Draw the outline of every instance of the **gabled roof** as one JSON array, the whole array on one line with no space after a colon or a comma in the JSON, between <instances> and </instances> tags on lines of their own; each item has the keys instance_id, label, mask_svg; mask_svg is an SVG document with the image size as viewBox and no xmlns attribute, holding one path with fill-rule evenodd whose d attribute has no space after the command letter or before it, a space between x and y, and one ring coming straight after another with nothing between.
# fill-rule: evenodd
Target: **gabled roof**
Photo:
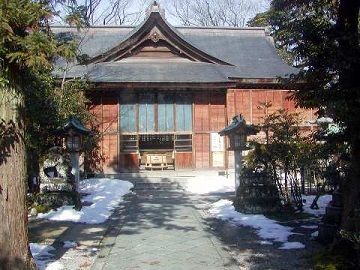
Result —
<instances>
[{"instance_id":1,"label":"gabled roof","mask_svg":"<svg viewBox=\"0 0 360 270\"><path fill-rule=\"evenodd\" d=\"M231 136L235 134L254 135L259 131L252 125L247 125L245 120L241 114L234 117L233 116L232 122L226 127L222 130L218 132L220 136Z\"/></svg>"},{"instance_id":2,"label":"gabled roof","mask_svg":"<svg viewBox=\"0 0 360 270\"><path fill-rule=\"evenodd\" d=\"M89 135L91 132L91 130L87 128L82 124L80 120L74 117L70 117L62 127L58 128L55 132L57 134L65 134L72 130L83 135Z\"/></svg>"},{"instance_id":3,"label":"gabled roof","mask_svg":"<svg viewBox=\"0 0 360 270\"><path fill-rule=\"evenodd\" d=\"M279 77L287 77L291 74L297 73L297 69L289 66L283 62L276 52L271 38L266 32L265 28L199 27L173 27L166 21L160 11L159 6L154 4L151 8L147 18L138 27L92 27L78 32L75 28L59 27L53 27L53 32L58 35L75 35L80 41L80 54L86 55L87 61L85 65L72 64L72 68L67 73L67 77L77 77L86 75L94 82L189 82L193 83L216 82L230 82L237 79L275 79ZM147 47L163 47L173 57L163 58L139 57L138 52ZM57 60L57 67L65 66L63 61ZM61 76L63 72L55 71L56 75Z\"/></svg>"},{"instance_id":4,"label":"gabled roof","mask_svg":"<svg viewBox=\"0 0 360 270\"><path fill-rule=\"evenodd\" d=\"M155 47L162 40L174 49L179 55L183 55L193 61L198 62L214 63L226 65L231 65L203 51L190 42L186 41L182 35L163 18L158 8L152 8L144 22L127 34L122 42L116 46L105 52L95 56L88 63L94 63L116 61L120 60L128 55L131 56L133 50L138 46L150 39Z\"/></svg>"}]
</instances>

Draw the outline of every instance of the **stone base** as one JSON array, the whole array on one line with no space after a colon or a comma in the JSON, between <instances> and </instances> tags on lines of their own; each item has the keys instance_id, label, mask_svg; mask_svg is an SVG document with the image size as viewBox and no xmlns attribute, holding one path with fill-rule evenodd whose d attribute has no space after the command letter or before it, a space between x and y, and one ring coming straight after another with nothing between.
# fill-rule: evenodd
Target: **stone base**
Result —
<instances>
[{"instance_id":1,"label":"stone base","mask_svg":"<svg viewBox=\"0 0 360 270\"><path fill-rule=\"evenodd\" d=\"M341 207L343 206L342 197L342 193L341 193L338 191L334 191L332 195L332 200L331 205L337 207Z\"/></svg>"},{"instance_id":2,"label":"stone base","mask_svg":"<svg viewBox=\"0 0 360 270\"><path fill-rule=\"evenodd\" d=\"M281 205L277 189L274 182L266 172L254 172L250 170L244 170L240 178L240 184L237 190L236 194L236 198L234 202L234 206L237 211L248 214L254 214L273 213L278 211Z\"/></svg>"},{"instance_id":3,"label":"stone base","mask_svg":"<svg viewBox=\"0 0 360 270\"><path fill-rule=\"evenodd\" d=\"M279 211L280 207L280 202L278 198L279 197L271 198L260 198L256 199L252 198L241 198L241 197L235 199L234 206L236 210L236 211L247 214L259 214L274 213Z\"/></svg>"},{"instance_id":4,"label":"stone base","mask_svg":"<svg viewBox=\"0 0 360 270\"><path fill-rule=\"evenodd\" d=\"M341 220L342 212L343 207L339 207L330 205L326 207L326 212L324 217L323 218L324 223L333 224L340 224Z\"/></svg>"},{"instance_id":5,"label":"stone base","mask_svg":"<svg viewBox=\"0 0 360 270\"><path fill-rule=\"evenodd\" d=\"M320 223L319 226L319 233L317 239L319 241L323 243L328 243L332 242L338 230L338 226L336 225L324 223Z\"/></svg>"},{"instance_id":6,"label":"stone base","mask_svg":"<svg viewBox=\"0 0 360 270\"><path fill-rule=\"evenodd\" d=\"M39 194L37 199L37 203L43 205L45 205L51 208L57 208L66 205L75 205L76 199L76 194L73 192L66 192L62 191L60 192L47 192Z\"/></svg>"},{"instance_id":7,"label":"stone base","mask_svg":"<svg viewBox=\"0 0 360 270\"><path fill-rule=\"evenodd\" d=\"M67 182L66 179L60 178L50 178L52 179L48 179L45 181L43 180L40 185L40 190L42 193L51 192L72 192L73 186L72 187L71 183Z\"/></svg>"}]
</instances>

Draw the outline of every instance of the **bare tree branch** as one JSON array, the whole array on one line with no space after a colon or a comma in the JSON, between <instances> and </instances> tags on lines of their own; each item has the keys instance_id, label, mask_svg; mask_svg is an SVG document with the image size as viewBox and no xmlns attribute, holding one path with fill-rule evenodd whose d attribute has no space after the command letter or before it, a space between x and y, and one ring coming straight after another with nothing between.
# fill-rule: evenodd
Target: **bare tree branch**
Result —
<instances>
[{"instance_id":1,"label":"bare tree branch","mask_svg":"<svg viewBox=\"0 0 360 270\"><path fill-rule=\"evenodd\" d=\"M101 24L106 25L110 24L115 25L119 25L126 24L130 25L138 23L140 19L144 16L145 7L149 0L82 0L59 0L67 3L62 8L66 11L66 6L73 7L83 7L85 11L85 16L89 25L96 25Z\"/></svg>"},{"instance_id":2,"label":"bare tree branch","mask_svg":"<svg viewBox=\"0 0 360 270\"><path fill-rule=\"evenodd\" d=\"M189 25L204 26L220 26L243 27L245 26L247 21L257 13L264 9L269 2L266 0L261 1L257 0L180 0L170 0L168 4L168 10L171 15L179 20L181 24L191 26Z\"/></svg>"}]
</instances>

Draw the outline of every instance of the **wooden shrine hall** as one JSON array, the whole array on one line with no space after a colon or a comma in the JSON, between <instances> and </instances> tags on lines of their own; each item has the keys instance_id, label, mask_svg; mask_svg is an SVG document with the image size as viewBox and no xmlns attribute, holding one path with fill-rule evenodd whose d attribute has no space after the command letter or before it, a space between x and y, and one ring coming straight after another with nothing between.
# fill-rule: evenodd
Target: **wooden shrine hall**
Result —
<instances>
[{"instance_id":1,"label":"wooden shrine hall","mask_svg":"<svg viewBox=\"0 0 360 270\"><path fill-rule=\"evenodd\" d=\"M296 109L293 101L288 100L289 91L280 84L279 78L285 78L298 71L283 62L277 54L272 40L265 28L195 27L174 27L166 21L164 12L156 2L147 9L147 18L139 26L93 27L79 31L75 28L61 27L53 27L54 34L62 38L76 38L80 40L80 52L83 62L67 64L58 59L55 75L61 77L64 73L61 68L68 67L66 78L86 77L91 81L94 88L88 96L92 103L89 110L96 116L101 137L101 152L104 160L101 166L104 173L111 173L149 169L221 169L232 167L233 158L232 153L227 150L227 142L217 134L231 121L234 116L241 113L249 124L257 124L265 114L283 108L302 113L304 126L315 117L313 112ZM273 106L265 109L258 105L269 101Z\"/></svg>"}]
</instances>

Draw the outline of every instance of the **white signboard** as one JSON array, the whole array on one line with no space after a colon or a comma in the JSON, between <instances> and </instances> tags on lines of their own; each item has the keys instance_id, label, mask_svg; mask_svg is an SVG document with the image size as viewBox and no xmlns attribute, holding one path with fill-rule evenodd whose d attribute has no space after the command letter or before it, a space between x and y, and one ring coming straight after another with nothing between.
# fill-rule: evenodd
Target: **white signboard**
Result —
<instances>
[{"instance_id":1,"label":"white signboard","mask_svg":"<svg viewBox=\"0 0 360 270\"><path fill-rule=\"evenodd\" d=\"M224 152L212 152L212 166L215 167L224 167Z\"/></svg>"},{"instance_id":2,"label":"white signboard","mask_svg":"<svg viewBox=\"0 0 360 270\"><path fill-rule=\"evenodd\" d=\"M211 133L211 151L214 152L220 151L224 151L224 137L221 136L217 133Z\"/></svg>"}]
</instances>

